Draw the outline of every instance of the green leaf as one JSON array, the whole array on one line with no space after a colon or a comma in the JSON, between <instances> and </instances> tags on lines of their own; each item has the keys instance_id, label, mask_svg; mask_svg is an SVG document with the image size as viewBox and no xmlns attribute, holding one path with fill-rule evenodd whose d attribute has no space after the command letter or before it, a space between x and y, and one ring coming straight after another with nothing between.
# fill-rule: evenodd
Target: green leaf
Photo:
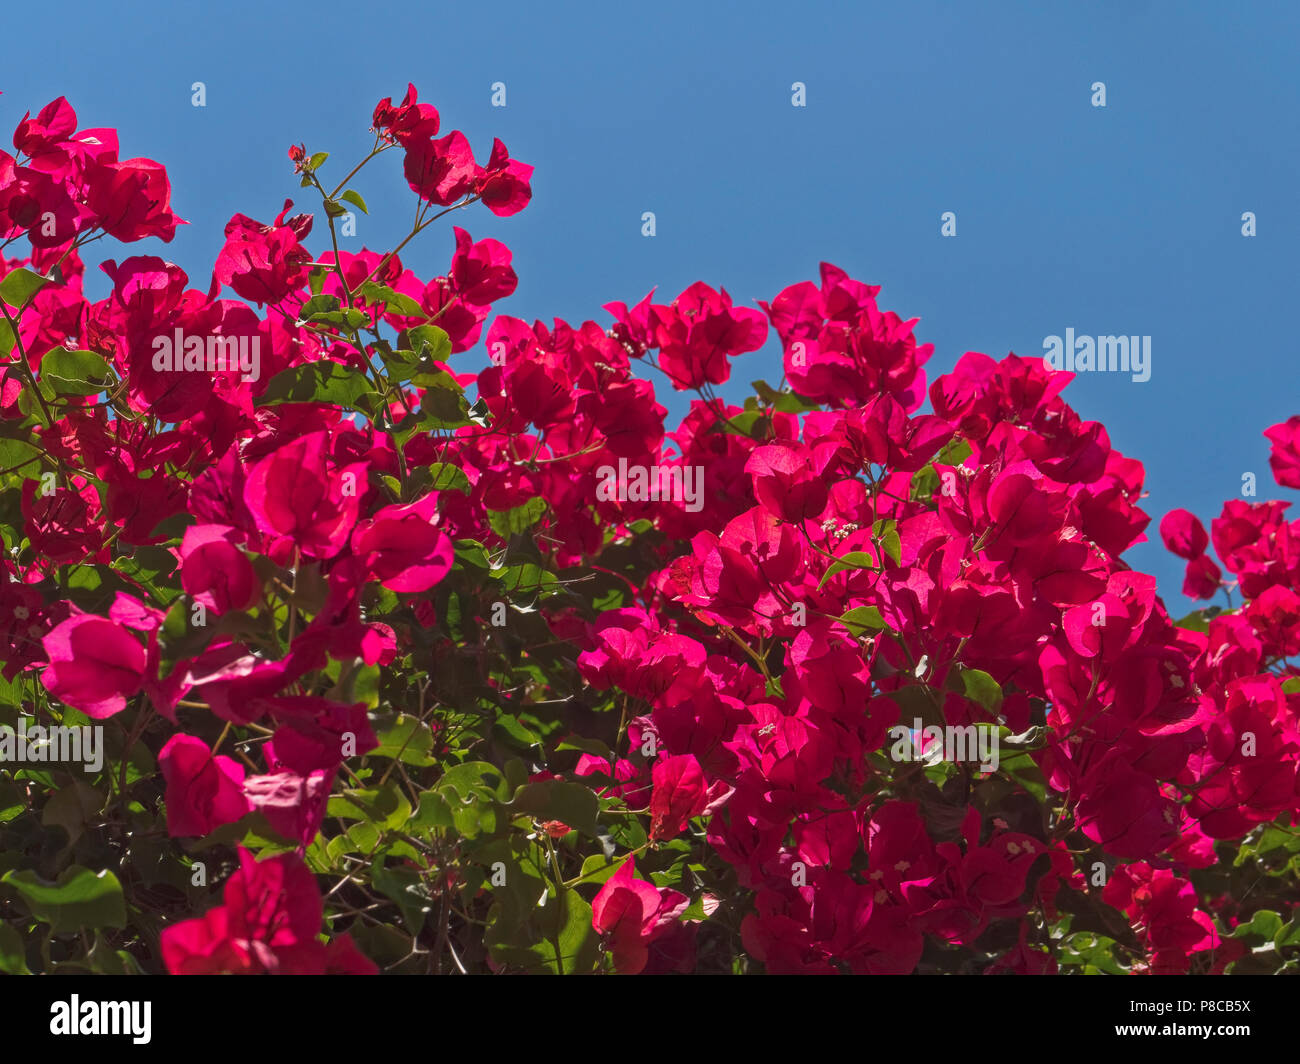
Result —
<instances>
[{"instance_id":1,"label":"green leaf","mask_svg":"<svg viewBox=\"0 0 1300 1064\"><path fill-rule=\"evenodd\" d=\"M684 922L704 922L711 918L705 907L705 898L702 894L691 902L685 910L680 914L679 919Z\"/></svg>"},{"instance_id":2,"label":"green leaf","mask_svg":"<svg viewBox=\"0 0 1300 1064\"><path fill-rule=\"evenodd\" d=\"M22 309L51 279L25 268L20 267L6 274L0 282L0 298L11 307Z\"/></svg>"},{"instance_id":3,"label":"green leaf","mask_svg":"<svg viewBox=\"0 0 1300 1064\"><path fill-rule=\"evenodd\" d=\"M429 487L433 490L442 491L449 490L461 492L467 495L471 493L472 488L467 476L461 468L449 463L435 462L428 467L431 479Z\"/></svg>"},{"instance_id":4,"label":"green leaf","mask_svg":"<svg viewBox=\"0 0 1300 1064\"><path fill-rule=\"evenodd\" d=\"M455 540L455 548L456 568L460 569L468 566L485 570L491 569L490 560L483 545L477 541L468 539Z\"/></svg>"},{"instance_id":5,"label":"green leaf","mask_svg":"<svg viewBox=\"0 0 1300 1064\"><path fill-rule=\"evenodd\" d=\"M0 781L0 824L5 824L17 818L27 811L28 801L25 789L14 782Z\"/></svg>"},{"instance_id":6,"label":"green leaf","mask_svg":"<svg viewBox=\"0 0 1300 1064\"><path fill-rule=\"evenodd\" d=\"M419 805L416 812L407 823L407 831L418 837L427 836L432 829L448 830L454 826L452 811L445 797L433 791L421 791L418 796Z\"/></svg>"},{"instance_id":7,"label":"green leaf","mask_svg":"<svg viewBox=\"0 0 1300 1064\"><path fill-rule=\"evenodd\" d=\"M395 784L390 783L379 789L347 789L340 795L330 795L327 804L327 815L348 819L369 821L388 829L400 829L410 817L412 810L409 800Z\"/></svg>"},{"instance_id":8,"label":"green leaf","mask_svg":"<svg viewBox=\"0 0 1300 1064\"><path fill-rule=\"evenodd\" d=\"M407 929L411 935L418 935L423 928L427 915L432 909L431 897L427 886L417 870L398 864L388 867L381 858L371 868L371 878L375 888L397 904Z\"/></svg>"},{"instance_id":9,"label":"green leaf","mask_svg":"<svg viewBox=\"0 0 1300 1064\"><path fill-rule=\"evenodd\" d=\"M132 557L137 566L137 575L146 575L151 578L161 575L165 576L171 574L175 569L178 563L176 557L163 547L154 545L143 545L135 548Z\"/></svg>"},{"instance_id":10,"label":"green leaf","mask_svg":"<svg viewBox=\"0 0 1300 1064\"><path fill-rule=\"evenodd\" d=\"M81 350L71 351L61 347L52 349L43 356L39 365L41 379L51 385L57 394L94 395L104 391L111 377L108 363L99 355L90 351Z\"/></svg>"},{"instance_id":11,"label":"green leaf","mask_svg":"<svg viewBox=\"0 0 1300 1064\"><path fill-rule=\"evenodd\" d=\"M41 821L44 826L59 826L67 833L70 846L76 843L84 832L87 823L103 808L104 797L83 781L75 781L53 795L46 803L42 811Z\"/></svg>"},{"instance_id":12,"label":"green leaf","mask_svg":"<svg viewBox=\"0 0 1300 1064\"><path fill-rule=\"evenodd\" d=\"M297 324L304 323L315 315L338 311L342 305L340 300L337 296L317 293L302 306ZM330 271L322 271L322 283L325 275Z\"/></svg>"},{"instance_id":13,"label":"green leaf","mask_svg":"<svg viewBox=\"0 0 1300 1064\"><path fill-rule=\"evenodd\" d=\"M1040 803L1046 799L1046 781L1036 763L1027 753L1019 753L1009 757L1001 757L999 769L1019 784Z\"/></svg>"},{"instance_id":14,"label":"green leaf","mask_svg":"<svg viewBox=\"0 0 1300 1064\"><path fill-rule=\"evenodd\" d=\"M852 635L859 638L872 632L888 628L878 608L873 606L852 608L838 619L847 627Z\"/></svg>"},{"instance_id":15,"label":"green leaf","mask_svg":"<svg viewBox=\"0 0 1300 1064\"><path fill-rule=\"evenodd\" d=\"M366 758L384 758L418 766L427 766L435 763L435 759L430 756L434 740L433 733L417 716L399 715L392 726L378 733L379 746L367 754Z\"/></svg>"},{"instance_id":16,"label":"green leaf","mask_svg":"<svg viewBox=\"0 0 1300 1064\"><path fill-rule=\"evenodd\" d=\"M594 971L599 955L599 944L592 926L591 906L575 890L562 890L558 896L523 867L507 859L507 884L492 890L495 902L489 914L484 941L494 961L510 969L518 969L529 973L584 974Z\"/></svg>"},{"instance_id":17,"label":"green leaf","mask_svg":"<svg viewBox=\"0 0 1300 1064\"><path fill-rule=\"evenodd\" d=\"M751 386L764 403L779 412L788 413L800 413L813 409L817 406L793 391L778 391L765 381L760 380L752 382Z\"/></svg>"},{"instance_id":18,"label":"green leaf","mask_svg":"<svg viewBox=\"0 0 1300 1064\"><path fill-rule=\"evenodd\" d=\"M421 397L420 412L425 427L448 429L461 427L472 422L468 416L470 408L462 387L453 376L438 364L426 361L416 368L411 377L411 383L424 390Z\"/></svg>"},{"instance_id":19,"label":"green leaf","mask_svg":"<svg viewBox=\"0 0 1300 1064\"><path fill-rule=\"evenodd\" d=\"M488 511L489 525L495 533L504 539L508 539L512 535L523 533L532 527L543 517L547 510L547 504L544 498L538 497L529 500L522 505L507 511Z\"/></svg>"},{"instance_id":20,"label":"green leaf","mask_svg":"<svg viewBox=\"0 0 1300 1064\"><path fill-rule=\"evenodd\" d=\"M1285 948L1295 947L1300 949L1300 916L1295 916L1285 925L1277 931L1274 940L1274 948L1279 951Z\"/></svg>"},{"instance_id":21,"label":"green leaf","mask_svg":"<svg viewBox=\"0 0 1300 1064\"><path fill-rule=\"evenodd\" d=\"M382 835L382 830L379 825L369 821L364 821L353 824L344 835L357 850L353 851L369 854L375 849Z\"/></svg>"},{"instance_id":22,"label":"green leaf","mask_svg":"<svg viewBox=\"0 0 1300 1064\"><path fill-rule=\"evenodd\" d=\"M915 501L924 501L930 499L939 486L939 475L932 465L926 465L912 475L909 487L909 497Z\"/></svg>"},{"instance_id":23,"label":"green leaf","mask_svg":"<svg viewBox=\"0 0 1300 1064\"><path fill-rule=\"evenodd\" d=\"M368 215L368 210L364 200L361 195L354 190L348 189L343 192L340 198L345 201L354 205L363 213Z\"/></svg>"},{"instance_id":24,"label":"green leaf","mask_svg":"<svg viewBox=\"0 0 1300 1064\"><path fill-rule=\"evenodd\" d=\"M955 437L947 443L933 460L934 463L953 467L961 465L972 453L972 449L968 441L959 437Z\"/></svg>"},{"instance_id":25,"label":"green leaf","mask_svg":"<svg viewBox=\"0 0 1300 1064\"><path fill-rule=\"evenodd\" d=\"M157 523L150 533L150 538L157 537L178 540L182 538L187 528L196 523L195 518L190 514L182 512L167 517ZM168 569L175 567L174 558Z\"/></svg>"},{"instance_id":26,"label":"green leaf","mask_svg":"<svg viewBox=\"0 0 1300 1064\"><path fill-rule=\"evenodd\" d=\"M555 748L557 751L576 750L597 756L612 765L617 757L604 742L598 739L582 737L576 734L569 734L559 741Z\"/></svg>"},{"instance_id":27,"label":"green leaf","mask_svg":"<svg viewBox=\"0 0 1300 1064\"><path fill-rule=\"evenodd\" d=\"M501 589L513 595L517 593L521 595L549 593L558 586L558 579L554 574L534 563L528 562L491 571L490 577L498 582Z\"/></svg>"},{"instance_id":28,"label":"green leaf","mask_svg":"<svg viewBox=\"0 0 1300 1064\"><path fill-rule=\"evenodd\" d=\"M1256 912L1248 923L1239 924L1233 931L1232 937L1237 938L1252 936L1258 936L1269 941L1275 941L1277 937L1283 930L1283 923L1279 913L1269 910L1261 910Z\"/></svg>"},{"instance_id":29,"label":"green leaf","mask_svg":"<svg viewBox=\"0 0 1300 1064\"><path fill-rule=\"evenodd\" d=\"M1018 734L1010 734L1010 729L1004 727L1000 729L1000 743L1004 745L1014 747L1025 750L1038 749L1045 745L1048 730L1042 726L1035 725Z\"/></svg>"},{"instance_id":30,"label":"green leaf","mask_svg":"<svg viewBox=\"0 0 1300 1064\"><path fill-rule=\"evenodd\" d=\"M1300 837L1290 830L1281 830L1273 824L1265 825L1258 838L1252 841L1244 840L1234 864L1238 867L1252 860L1280 850L1290 854L1300 850Z\"/></svg>"},{"instance_id":31,"label":"green leaf","mask_svg":"<svg viewBox=\"0 0 1300 1064\"><path fill-rule=\"evenodd\" d=\"M96 873L76 864L64 870L55 883L49 883L30 870L10 871L0 881L16 890L34 918L50 925L52 933L58 934L105 927L122 928L126 926L126 912L121 885L114 874L107 870Z\"/></svg>"},{"instance_id":32,"label":"green leaf","mask_svg":"<svg viewBox=\"0 0 1300 1064\"><path fill-rule=\"evenodd\" d=\"M23 440L0 438L0 470L10 470L21 473L26 469L25 477L34 477L39 471L27 468L29 465L39 461L41 454L35 447Z\"/></svg>"},{"instance_id":33,"label":"green leaf","mask_svg":"<svg viewBox=\"0 0 1300 1064\"><path fill-rule=\"evenodd\" d=\"M860 551L853 551L840 557L829 566L819 585L819 589L837 574L844 571L865 569L870 570L876 570L876 562L870 554Z\"/></svg>"},{"instance_id":34,"label":"green leaf","mask_svg":"<svg viewBox=\"0 0 1300 1064\"><path fill-rule=\"evenodd\" d=\"M557 820L591 837L596 837L599 801L594 792L584 785L553 780L526 784L517 791L513 799L506 808L512 814L526 814L543 821Z\"/></svg>"},{"instance_id":35,"label":"green leaf","mask_svg":"<svg viewBox=\"0 0 1300 1064\"><path fill-rule=\"evenodd\" d=\"M1208 632L1209 621L1221 612L1221 608L1216 606L1199 609L1192 612L1175 622L1177 627L1202 633Z\"/></svg>"},{"instance_id":36,"label":"green leaf","mask_svg":"<svg viewBox=\"0 0 1300 1064\"><path fill-rule=\"evenodd\" d=\"M593 912L591 906L574 890L563 890L558 898L549 897L539 912L538 922L547 937L546 947L534 947L534 952L546 957L548 970L553 954L557 974L582 974L592 972L598 958L598 943L593 926Z\"/></svg>"},{"instance_id":37,"label":"green leaf","mask_svg":"<svg viewBox=\"0 0 1300 1064\"><path fill-rule=\"evenodd\" d=\"M426 315L419 303L411 297L398 292L387 286L373 281L367 281L354 294L369 303L384 305L388 311L407 317L421 317Z\"/></svg>"},{"instance_id":38,"label":"green leaf","mask_svg":"<svg viewBox=\"0 0 1300 1064\"><path fill-rule=\"evenodd\" d=\"M303 169L308 172L313 172L319 168L329 157L329 152L317 152L312 154L305 164Z\"/></svg>"},{"instance_id":39,"label":"green leaf","mask_svg":"<svg viewBox=\"0 0 1300 1064\"><path fill-rule=\"evenodd\" d=\"M298 324L328 325L353 330L361 328L371 322L371 317L367 312L358 308L345 308L337 310L327 311L314 314Z\"/></svg>"},{"instance_id":40,"label":"green leaf","mask_svg":"<svg viewBox=\"0 0 1300 1064\"><path fill-rule=\"evenodd\" d=\"M0 971L14 975L27 975L31 974L26 963L25 953L22 938L14 928L7 924L0 924Z\"/></svg>"},{"instance_id":41,"label":"green leaf","mask_svg":"<svg viewBox=\"0 0 1300 1064\"><path fill-rule=\"evenodd\" d=\"M767 437L767 428L771 423L769 418L764 412L757 410L749 410L723 421L717 422L717 429L725 434L742 436L754 439L762 439ZM761 425L764 431L757 431Z\"/></svg>"},{"instance_id":42,"label":"green leaf","mask_svg":"<svg viewBox=\"0 0 1300 1064\"><path fill-rule=\"evenodd\" d=\"M873 529L873 535L877 540L884 551L896 564L900 564L901 554L901 540L896 528L896 521L891 519L875 523L877 524Z\"/></svg>"},{"instance_id":43,"label":"green leaf","mask_svg":"<svg viewBox=\"0 0 1300 1064\"><path fill-rule=\"evenodd\" d=\"M434 325L421 325L406 331L405 335L412 351L419 357L426 357L437 362L444 362L451 354L451 342L447 333L442 329Z\"/></svg>"},{"instance_id":44,"label":"green leaf","mask_svg":"<svg viewBox=\"0 0 1300 1064\"><path fill-rule=\"evenodd\" d=\"M451 790L461 799L476 796L495 798L500 794L499 790L505 779L500 770L489 762L464 762L449 768L437 782L436 789L440 792Z\"/></svg>"},{"instance_id":45,"label":"green leaf","mask_svg":"<svg viewBox=\"0 0 1300 1064\"><path fill-rule=\"evenodd\" d=\"M611 860L603 854L592 854L584 860L581 872L580 884L598 886L603 884L614 875L626 861L626 857Z\"/></svg>"},{"instance_id":46,"label":"green leaf","mask_svg":"<svg viewBox=\"0 0 1300 1064\"><path fill-rule=\"evenodd\" d=\"M420 369L419 364L412 351L393 351L387 347L387 343L378 343L373 346L378 352L387 372L390 381L396 383L407 381Z\"/></svg>"},{"instance_id":47,"label":"green leaf","mask_svg":"<svg viewBox=\"0 0 1300 1064\"><path fill-rule=\"evenodd\" d=\"M978 703L995 715L999 712L1003 699L1002 687L987 673L976 669L962 669L961 676L966 697Z\"/></svg>"},{"instance_id":48,"label":"green leaf","mask_svg":"<svg viewBox=\"0 0 1300 1064\"><path fill-rule=\"evenodd\" d=\"M86 960L90 963L92 971L97 974L118 975L140 975L144 974L137 960L129 953L124 950L113 950L107 938L102 934L97 932L93 946L86 956Z\"/></svg>"},{"instance_id":49,"label":"green leaf","mask_svg":"<svg viewBox=\"0 0 1300 1064\"><path fill-rule=\"evenodd\" d=\"M922 685L911 683L883 693L900 706L899 722L905 722L904 726L910 728L913 720L919 718L924 725L943 724L942 716L935 702L934 693Z\"/></svg>"},{"instance_id":50,"label":"green leaf","mask_svg":"<svg viewBox=\"0 0 1300 1064\"><path fill-rule=\"evenodd\" d=\"M500 791L505 785L505 777L494 766L481 762L470 762L449 769L435 785L435 790L446 803L456 832L466 839L473 839L484 833L491 833L497 830L497 802L501 796Z\"/></svg>"},{"instance_id":51,"label":"green leaf","mask_svg":"<svg viewBox=\"0 0 1300 1064\"><path fill-rule=\"evenodd\" d=\"M602 592L594 592L590 603L596 612L603 612L613 609L622 608L628 600L628 591L624 588L615 585Z\"/></svg>"},{"instance_id":52,"label":"green leaf","mask_svg":"<svg viewBox=\"0 0 1300 1064\"><path fill-rule=\"evenodd\" d=\"M1093 974L1093 968L1099 973L1118 975L1128 974L1128 970L1120 965L1115 958L1114 951L1117 944L1113 938L1091 932L1079 932L1067 936L1061 940L1061 964L1069 966L1082 965L1087 973Z\"/></svg>"},{"instance_id":53,"label":"green leaf","mask_svg":"<svg viewBox=\"0 0 1300 1064\"><path fill-rule=\"evenodd\" d=\"M254 402L257 407L287 402L303 403L310 402L328 403L346 408L356 408L362 396L372 393L373 387L364 374L359 371L329 360L323 360L284 370L271 378L264 393Z\"/></svg>"},{"instance_id":54,"label":"green leaf","mask_svg":"<svg viewBox=\"0 0 1300 1064\"><path fill-rule=\"evenodd\" d=\"M541 738L532 731L515 715L498 711L494 716L491 732L493 738L508 747L512 747L524 753L535 753L541 749Z\"/></svg>"},{"instance_id":55,"label":"green leaf","mask_svg":"<svg viewBox=\"0 0 1300 1064\"><path fill-rule=\"evenodd\" d=\"M38 381L38 387L34 389L25 387L18 393L17 404L20 411L27 418L43 419L43 413L39 402L42 392Z\"/></svg>"}]
</instances>

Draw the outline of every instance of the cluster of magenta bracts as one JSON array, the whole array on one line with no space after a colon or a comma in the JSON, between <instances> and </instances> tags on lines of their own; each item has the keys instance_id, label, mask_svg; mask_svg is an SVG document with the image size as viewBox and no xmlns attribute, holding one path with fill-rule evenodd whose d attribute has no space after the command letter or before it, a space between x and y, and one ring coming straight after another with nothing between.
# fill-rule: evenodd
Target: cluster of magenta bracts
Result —
<instances>
[{"instance_id":1,"label":"cluster of magenta bracts","mask_svg":"<svg viewBox=\"0 0 1300 1064\"><path fill-rule=\"evenodd\" d=\"M878 801L863 766L901 714L891 693L923 681L942 698L943 719L957 725L992 720L985 708L942 683L957 664L989 672L1005 691L1002 720L1015 733L1031 727L1034 701L1046 705L1047 743L1033 755L1070 823L1105 855L1127 862L1104 894L1140 928L1155 971L1185 971L1192 953L1226 946L1178 871L1214 864L1213 841L1239 839L1259 823L1294 817L1300 801L1300 693L1284 694L1282 660L1300 650L1300 524L1283 522L1284 503L1229 503L1213 528L1216 550L1252 600L1242 613L1213 619L1206 634L1176 627L1154 595L1154 579L1131 571L1118 557L1142 536L1141 465L1113 451L1100 424L1082 422L1057 394L1070 375L1050 374L1036 361L968 354L929 390L937 416L915 416L918 350L878 335L872 291L825 267L822 292L804 284L781 294L770 311L789 358L795 336L820 355L837 343L861 368L857 380L845 369L822 397L843 410L774 417L774 442L753 446L733 496L756 502L730 518L720 534L701 530L657 585L662 601L604 617L581 664L592 683L616 685L654 707L639 725L656 733L662 748L694 757L702 769L693 810L705 809L710 780L735 787L723 811L709 821L709 840L758 894L745 928L747 947L774 971L910 972L921 955L924 933L958 945L974 941L992 920L1015 918L1085 878L1059 835L1040 840L982 823L972 807L961 825L966 845L932 842L915 803ZM972 448L962 467L934 466L950 490L908 502L912 477L956 434ZM759 665L738 659L724 640L693 637L663 619L678 610L772 650ZM1278 481L1294 484L1297 420L1270 430ZM835 618L874 606L893 636L862 640ZM1202 556L1207 536L1191 516L1180 547L1175 512L1165 523L1166 543L1185 557ZM825 577L831 556L864 551L875 565ZM880 549L869 532L883 518L897 523L896 556ZM1052 862L1028 901L1022 898L1029 865L1044 851ZM1048 958L1024 950L1007 963L1016 971L1041 971ZM635 766L623 762L616 773L623 787L637 786ZM761 669L779 675L782 698L772 698ZM796 860L810 869L805 887L791 885ZM797 603L807 609L807 623L793 626Z\"/></svg>"},{"instance_id":2,"label":"cluster of magenta bracts","mask_svg":"<svg viewBox=\"0 0 1300 1064\"><path fill-rule=\"evenodd\" d=\"M533 324L498 316L482 335L493 365L456 381L476 387L489 426L402 433L430 395L406 386L390 434L327 403L255 404L277 372L324 359L365 371L371 358L346 337L299 325L314 262L331 266L322 289L397 331L437 322L457 354L478 344L491 304L516 288L509 249L459 229L448 273L423 283L393 254L307 252L312 217L233 218L206 292L156 256L104 262L112 295L87 302L78 249L97 235L170 240L177 224L163 167L144 159L119 162L112 130L76 131L73 110L61 99L18 126L15 159L0 152L0 236L30 236L31 257L0 262L56 277L15 314L14 345L0 381L0 416L14 420L45 355L59 347L98 351L121 379L125 418L91 396L67 401L32 437L64 473L47 493L29 469L21 510L30 551L6 566L0 609L6 677L34 669L51 697L103 720L140 697L174 723L181 699L201 702L227 723L271 728L259 775L179 729L160 754L170 834L197 838L258 809L281 835L310 844L345 758L377 746L364 708L304 692L330 660L388 665L409 652L405 634L363 617L362 589L382 584L431 624L429 593L453 567L457 539L500 545L488 516L546 499L542 529L557 567L596 565L607 537L647 520L661 538L661 566L636 590L638 605L598 615L547 611L554 637L571 642L584 680L634 700L626 758L583 757L572 777L649 814L651 842L679 837L695 817L747 896L743 946L771 972L913 972L927 941L971 945L996 921L1019 922L1019 942L993 970L1055 971L1030 914L1054 915L1058 891L1085 889L1092 858L1113 865L1104 899L1126 913L1155 971L1186 971L1195 954L1225 945L1183 874L1216 862L1213 845L1300 810L1300 695L1282 689L1300 645L1300 522L1286 523L1283 503L1230 502L1211 528L1215 551L1250 602L1199 631L1175 626L1147 578L1120 559L1145 533L1142 464L1113 450L1101 424L1082 421L1058 394L1071 377L1029 359L968 354L929 387L911 322L876 307L877 290L830 266L754 311L699 283L670 303L609 304L613 325ZM217 618L260 600L259 556L281 567L316 563L327 584L323 604L276 659L223 635L186 660L161 661L162 608L123 592L103 618L31 588L58 570L170 539L158 526L189 516L176 553L181 590ZM164 932L162 950L170 971L371 971L345 935L322 946L320 888L294 854L255 863L247 853L219 908ZM1043 736L1029 751L1047 789L1041 825L945 800L911 765L883 762L887 732L922 703L946 724L995 724ZM515 213L529 201L531 171L496 142L485 167L414 91L375 109L377 144L403 151L406 180L425 203ZM631 859L593 898L594 921L620 972L692 970L697 923L682 921L688 895L635 878ZM619 463L702 468L704 507L601 499L598 470ZM154 338L174 334L258 339L261 377L154 369ZM736 356L762 348L773 330L792 392L769 394L753 413L715 398ZM1206 598L1222 583L1200 522L1178 510L1160 525L1167 547L1189 560L1188 591ZM394 504L375 480L436 462L458 466L470 486ZM634 361L650 363L698 398L674 433ZM1300 416L1269 430L1276 480L1300 488ZM995 708L961 682L977 669L1001 688ZM369 282L404 297L401 311L357 293ZM299 173L311 173L305 148L292 149Z\"/></svg>"}]
</instances>

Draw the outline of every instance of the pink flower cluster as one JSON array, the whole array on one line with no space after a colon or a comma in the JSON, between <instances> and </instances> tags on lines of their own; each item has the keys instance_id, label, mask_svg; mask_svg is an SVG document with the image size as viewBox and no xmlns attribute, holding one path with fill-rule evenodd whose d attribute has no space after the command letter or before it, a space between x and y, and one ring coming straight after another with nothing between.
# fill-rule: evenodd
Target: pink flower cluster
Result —
<instances>
[{"instance_id":1,"label":"pink flower cluster","mask_svg":"<svg viewBox=\"0 0 1300 1064\"><path fill-rule=\"evenodd\" d=\"M541 524L553 568L602 570L608 543L640 542L653 564L617 609L544 603L544 621L593 692L616 691L630 708L624 755L584 755L565 778L590 785L605 805L644 813L648 847L694 832L733 876L744 950L771 973L914 972L928 945L972 946L995 925L1013 929L993 970L1055 971L1038 916L1055 913L1063 892L1085 892L1093 859L1113 867L1103 900L1125 913L1159 971L1183 971L1221 938L1186 874L1217 862L1214 845L1300 813L1300 696L1288 658L1300 652L1300 521L1286 522L1286 502L1229 502L1210 528L1176 510L1159 524L1165 545L1188 562L1186 593L1205 599L1223 584L1210 544L1249 602L1197 629L1175 625L1149 578L1121 560L1144 537L1143 468L1060 396L1071 377L1031 359L964 353L952 372L927 381L931 349L865 285L831 264L754 310L699 282L668 303L608 304L613 323L541 324L488 313L517 286L508 247L458 229L446 274L423 281L393 253L307 251L313 217L232 218L207 288L154 255L104 262L111 294L86 300L78 249L101 232L126 242L175 234L165 170L149 160L120 161L112 130L77 130L73 108L60 99L18 125L15 158L0 152L0 238L30 237L30 258L0 260L0 277L25 267L47 280L13 318L0 387L0 419L21 424L61 474L43 491L34 465L22 489L23 559L5 560L0 602L5 676L36 671L48 696L102 721L143 700L175 728L158 755L170 835L199 838L256 810L299 850L261 861L243 850L220 907L163 931L162 952L170 972L357 972L373 970L344 934L322 944L322 893L303 861L346 764L379 745L366 710L317 682L332 665L390 666L423 651L418 629L436 624L431 596L473 540L497 551L508 544L493 518L545 500ZM496 141L484 166L411 87L400 105L384 99L372 117L379 149L402 151L405 180L427 206L479 203L505 217L529 203L531 171ZM593 925L620 972L691 971L699 934L687 891L636 877L634 859L625 858L592 899ZM222 623L175 659L164 636L172 606L139 584L116 593L101 615L36 590L52 577L167 544L176 590ZM944 784L888 755L890 729L921 715L930 723L995 727L1020 750L1014 775L959 768ZM388 347L356 344L355 327L412 336L436 326L450 345L400 376L366 422L342 400L279 395L279 382L306 372L366 380ZM627 463L704 471L704 505L602 498L599 469ZM179 334L258 343L260 377L155 368L156 339ZM95 351L121 383L109 401L77 393L42 411L24 398L59 349ZM274 570L297 574L319 573L314 606L294 615L284 646L269 646L236 621L265 598ZM738 408L715 396L736 358L764 346L771 327L790 387ZM255 772L182 727L181 702L266 735ZM1300 416L1268 430L1277 483L1300 488ZM673 432L636 362L657 365L674 389L699 393ZM413 609L418 626L367 619L364 595L379 586ZM481 416L443 429L445 398L474 387ZM461 479L393 496L385 487L437 466ZM484 340L493 364L477 374L456 374L445 361ZM314 176L305 150L290 150L300 174Z\"/></svg>"}]
</instances>

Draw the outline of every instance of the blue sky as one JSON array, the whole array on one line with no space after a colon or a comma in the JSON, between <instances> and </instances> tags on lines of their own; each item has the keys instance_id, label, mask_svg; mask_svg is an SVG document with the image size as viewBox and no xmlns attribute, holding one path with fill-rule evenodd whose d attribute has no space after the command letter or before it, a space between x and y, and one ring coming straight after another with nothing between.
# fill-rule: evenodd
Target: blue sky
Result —
<instances>
[{"instance_id":1,"label":"blue sky","mask_svg":"<svg viewBox=\"0 0 1300 1064\"><path fill-rule=\"evenodd\" d=\"M1104 421L1116 447L1146 463L1153 541L1129 553L1133 566L1154 573L1175 617L1194 605L1181 597L1181 564L1160 549L1154 526L1169 508L1188 507L1207 522L1255 471L1261 498L1300 498L1272 483L1262 429L1300 411L1295 361L1300 103L1300 7L1292 3L865 3L445 4L393 0L382 5L154 2L108 5L75 1L6 10L10 57L0 78L0 123L9 131L24 112L65 94L84 125L117 127L124 157L149 156L169 167L177 212L191 222L168 247L151 240L134 250L172 258L205 288L225 223L236 211L270 221L286 197L302 197L285 154L290 142L332 152L323 175L336 179L369 147L369 115L378 98L401 96L409 80L484 157L494 135L536 169L531 207L507 220L475 208L456 219L476 237L495 236L513 248L520 287L498 310L523 318L609 321L601 303L637 300L657 284L666 300L699 278L751 304L816 273L822 259L882 288L881 306L920 320L917 338L935 344L931 380L968 350L1040 356L1048 334L1152 336L1151 380L1102 373L1075 380L1065 396L1085 418ZM405 233L413 203L394 156L385 156L356 183L371 208L350 246L388 247ZM453 245L450 227L425 234L402 258L423 277L443 271ZM749 380L781 377L775 344L737 360L726 397L738 399ZM942 212L957 213L957 236L940 236ZM657 236L641 236L641 212L656 212ZM807 107L791 106L792 82L806 83ZM1258 236L1241 236L1243 211L1256 213ZM507 107L491 106L491 84L506 83ZM1106 108L1091 106L1093 81L1106 83ZM206 83L206 107L191 106L192 82Z\"/></svg>"}]
</instances>

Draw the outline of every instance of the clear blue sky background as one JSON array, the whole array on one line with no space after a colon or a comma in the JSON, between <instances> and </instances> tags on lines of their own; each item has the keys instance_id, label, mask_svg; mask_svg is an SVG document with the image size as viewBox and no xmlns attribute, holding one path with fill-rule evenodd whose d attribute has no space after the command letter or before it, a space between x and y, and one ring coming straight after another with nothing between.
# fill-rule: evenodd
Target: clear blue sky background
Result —
<instances>
[{"instance_id":1,"label":"clear blue sky background","mask_svg":"<svg viewBox=\"0 0 1300 1064\"><path fill-rule=\"evenodd\" d=\"M1106 373L1075 381L1065 395L1085 418L1104 421L1116 446L1147 465L1152 541L1129 554L1134 566L1155 573L1175 617L1193 605L1181 596L1181 565L1160 548L1154 525L1169 508L1188 507L1208 521L1254 470L1261 498L1300 498L1272 483L1262 429L1300 411L1296 372L1300 6L1292 2L858 3L520 3L156 2L109 4L75 1L10 6L3 17L10 54L0 78L0 121L6 136L24 112L66 94L84 126L116 126L124 157L151 156L169 167L177 212L191 222L169 247L152 240L135 248L173 259L205 288L225 223L235 211L270 221L287 195L306 205L285 154L290 142L333 153L324 175L338 177L368 146L372 105L413 82L450 128L462 128L482 161L495 135L536 168L533 204L510 220L473 208L457 220L476 237L497 236L513 248L520 288L497 309L524 318L608 321L602 302L639 300L655 284L667 300L698 278L727 288L739 303L770 298L827 260L882 288L881 306L920 319L918 339L936 344L929 377L950 369L965 350L1040 355L1047 334L1147 334L1154 339L1151 381ZM394 154L357 182L371 209L350 245L384 248L405 233L413 203ZM451 228L426 234L404 259L424 278L444 271L452 246ZM729 398L755 378L780 379L776 345L737 360ZM940 214L957 212L958 236L940 237ZM1106 82L1107 108L1090 106L1092 82ZM1241 236L1241 212L1257 213L1258 236ZM656 212L658 236L641 236L641 213ZM490 85L506 82L507 107L492 108ZM807 83L807 107L791 106L792 82ZM191 106L192 82L207 84L207 107Z\"/></svg>"}]
</instances>

